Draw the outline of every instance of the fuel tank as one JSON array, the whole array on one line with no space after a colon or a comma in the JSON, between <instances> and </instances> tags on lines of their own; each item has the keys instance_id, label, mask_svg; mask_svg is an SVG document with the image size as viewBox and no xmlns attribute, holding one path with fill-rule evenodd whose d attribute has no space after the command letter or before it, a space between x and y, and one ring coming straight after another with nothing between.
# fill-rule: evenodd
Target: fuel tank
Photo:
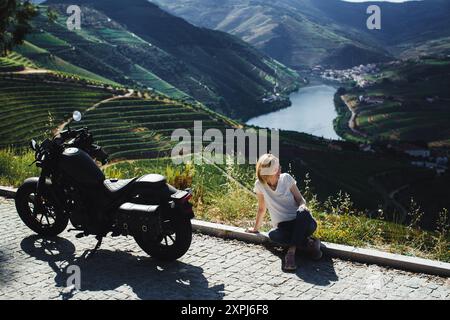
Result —
<instances>
[{"instance_id":1,"label":"fuel tank","mask_svg":"<svg viewBox=\"0 0 450 320\"><path fill-rule=\"evenodd\" d=\"M103 173L92 158L88 154L82 150L77 148L67 148L62 154L59 162L60 169L68 176L72 178L75 182L79 184L90 185L101 185L105 179L105 177Z\"/></svg>"}]
</instances>

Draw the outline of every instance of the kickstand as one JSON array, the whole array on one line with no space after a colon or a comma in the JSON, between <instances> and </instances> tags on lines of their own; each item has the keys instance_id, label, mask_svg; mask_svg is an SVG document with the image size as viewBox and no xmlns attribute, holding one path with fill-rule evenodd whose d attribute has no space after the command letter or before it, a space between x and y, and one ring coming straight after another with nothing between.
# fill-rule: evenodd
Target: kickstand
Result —
<instances>
[{"instance_id":1,"label":"kickstand","mask_svg":"<svg viewBox=\"0 0 450 320\"><path fill-rule=\"evenodd\" d=\"M97 252L101 245L102 244L103 236L96 236L97 241L98 239L96 246L91 250L86 250L84 254L83 252L83 258L88 259L90 258Z\"/></svg>"}]
</instances>

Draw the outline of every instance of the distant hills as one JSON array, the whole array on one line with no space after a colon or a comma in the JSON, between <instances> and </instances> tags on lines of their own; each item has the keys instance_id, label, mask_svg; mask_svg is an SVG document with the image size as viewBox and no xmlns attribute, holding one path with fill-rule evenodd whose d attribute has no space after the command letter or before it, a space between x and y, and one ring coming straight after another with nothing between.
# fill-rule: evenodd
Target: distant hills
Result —
<instances>
[{"instance_id":1,"label":"distant hills","mask_svg":"<svg viewBox=\"0 0 450 320\"><path fill-rule=\"evenodd\" d=\"M427 51L428 41L450 37L450 21L448 17L450 10L450 2L446 0L432 0L397 3L376 2L352 3L339 0L225 0L218 1L210 0L151 0L167 10L197 25L228 32L238 36L290 67L299 68L321 64L339 68L345 68L360 64L385 61L394 56L398 56L419 44L426 47L422 51ZM368 16L365 9L373 3L381 7L382 30L368 30L366 24Z\"/></svg>"},{"instance_id":2,"label":"distant hills","mask_svg":"<svg viewBox=\"0 0 450 320\"><path fill-rule=\"evenodd\" d=\"M298 74L234 36L221 32L193 26L184 20L167 13L145 0L131 0L126 2L115 0L81 0L76 3L82 7L82 29L74 32L68 30L65 23L68 16L65 11L71 1L59 0L52 0L41 4L57 10L59 17L55 23L50 23L45 15L41 15L35 19L36 32L28 36L26 46L18 49L19 53L32 60L40 57L33 52L29 54L29 47L49 53L46 63L37 64L53 70L59 66L54 60L75 66L98 76L116 83L153 89L170 97L187 101L199 101L216 111L231 117L244 120L256 115L274 110L288 103L287 100L264 104L261 99L275 91L283 95L296 89L300 83Z\"/></svg>"}]
</instances>

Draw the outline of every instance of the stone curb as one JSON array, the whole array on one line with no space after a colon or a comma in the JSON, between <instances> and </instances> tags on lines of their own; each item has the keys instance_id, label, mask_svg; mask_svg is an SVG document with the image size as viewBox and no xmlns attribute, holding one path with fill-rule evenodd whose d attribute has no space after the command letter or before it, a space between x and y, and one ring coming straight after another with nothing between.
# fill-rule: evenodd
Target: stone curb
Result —
<instances>
[{"instance_id":1,"label":"stone curb","mask_svg":"<svg viewBox=\"0 0 450 320\"><path fill-rule=\"evenodd\" d=\"M389 253L371 249L366 249L332 243L322 242L322 249L327 256L370 264L374 264L420 273L430 274L447 277L450 277L450 263L446 263L432 260ZM229 239L233 239L256 244L275 245L264 232L256 234L247 233L242 228L202 221L193 219L192 223L194 231L212 236ZM0 187L0 196L14 198L17 189L5 187Z\"/></svg>"},{"instance_id":2,"label":"stone curb","mask_svg":"<svg viewBox=\"0 0 450 320\"><path fill-rule=\"evenodd\" d=\"M15 198L15 197L17 190L16 188L0 186L0 196L1 196L9 198Z\"/></svg>"},{"instance_id":3,"label":"stone curb","mask_svg":"<svg viewBox=\"0 0 450 320\"><path fill-rule=\"evenodd\" d=\"M327 256L370 264L374 264L420 273L430 274L448 277L450 276L450 263L446 263L432 260L389 253L371 249L366 249L350 246L331 243L326 242L322 242L322 250ZM252 243L259 244L276 245L269 238L267 233L251 234L246 232L241 228L201 221L193 219L192 224L195 231L217 237L239 240Z\"/></svg>"}]
</instances>

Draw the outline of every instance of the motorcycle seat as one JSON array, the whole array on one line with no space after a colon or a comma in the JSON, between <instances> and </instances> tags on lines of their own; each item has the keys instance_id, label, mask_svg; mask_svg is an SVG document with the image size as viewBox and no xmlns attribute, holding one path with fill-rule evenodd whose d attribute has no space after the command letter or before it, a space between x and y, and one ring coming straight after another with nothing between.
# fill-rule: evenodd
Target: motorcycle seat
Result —
<instances>
[{"instance_id":1,"label":"motorcycle seat","mask_svg":"<svg viewBox=\"0 0 450 320\"><path fill-rule=\"evenodd\" d=\"M104 180L104 185L109 192L114 194L122 192L126 190L132 186L134 181L136 181L136 177L132 179L121 179L123 180L115 179L108 179Z\"/></svg>"},{"instance_id":2,"label":"motorcycle seat","mask_svg":"<svg viewBox=\"0 0 450 320\"><path fill-rule=\"evenodd\" d=\"M104 185L109 193L115 196L119 196L129 191L133 192L137 190L147 190L153 192L161 190L165 190L167 188L166 179L164 176L156 174L148 174L138 178L118 180L120 179L110 179L104 180Z\"/></svg>"},{"instance_id":3,"label":"motorcycle seat","mask_svg":"<svg viewBox=\"0 0 450 320\"><path fill-rule=\"evenodd\" d=\"M164 176L157 174L147 174L137 179L134 184L138 187L140 187L152 189L158 189L167 188L166 179Z\"/></svg>"},{"instance_id":4,"label":"motorcycle seat","mask_svg":"<svg viewBox=\"0 0 450 320\"><path fill-rule=\"evenodd\" d=\"M158 211L159 205L147 205L137 204L128 202L123 204L119 207L119 212L123 213L134 214L138 214L143 213L150 214L155 213Z\"/></svg>"}]
</instances>

